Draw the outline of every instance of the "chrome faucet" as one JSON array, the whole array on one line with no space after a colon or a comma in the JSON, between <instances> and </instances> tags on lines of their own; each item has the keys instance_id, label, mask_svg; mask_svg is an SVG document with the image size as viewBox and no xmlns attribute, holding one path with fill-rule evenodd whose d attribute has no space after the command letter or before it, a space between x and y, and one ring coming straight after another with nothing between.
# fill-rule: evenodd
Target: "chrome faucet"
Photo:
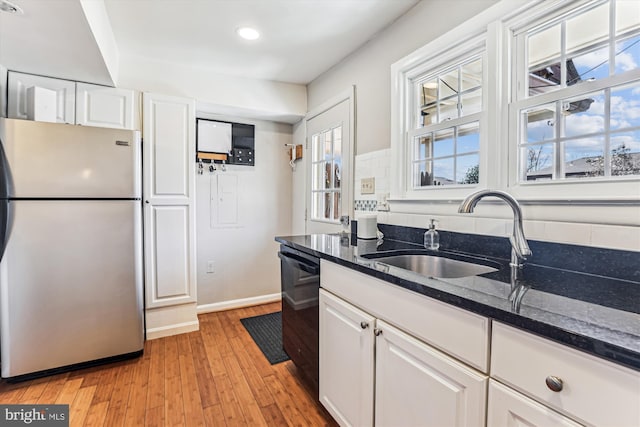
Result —
<instances>
[{"instance_id":1,"label":"chrome faucet","mask_svg":"<svg viewBox=\"0 0 640 427\"><path fill-rule=\"evenodd\" d=\"M524 235L522 221L522 212L519 204L512 196L505 192L493 190L482 190L467 196L460 205L458 211L460 213L472 213L479 200L485 197L496 197L502 199L512 208L514 217L513 220L513 234L509 239L512 247L511 258L511 267L521 267L524 265L523 261L532 254Z\"/></svg>"}]
</instances>

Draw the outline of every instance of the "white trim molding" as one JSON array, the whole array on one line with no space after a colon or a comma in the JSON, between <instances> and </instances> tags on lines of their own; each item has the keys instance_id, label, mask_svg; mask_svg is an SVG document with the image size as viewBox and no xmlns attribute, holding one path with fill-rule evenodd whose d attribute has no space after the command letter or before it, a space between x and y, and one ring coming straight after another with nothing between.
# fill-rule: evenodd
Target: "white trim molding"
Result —
<instances>
[{"instance_id":1,"label":"white trim molding","mask_svg":"<svg viewBox=\"0 0 640 427\"><path fill-rule=\"evenodd\" d=\"M281 293L274 293L270 294L253 297L232 300L200 305L197 308L197 313L201 314L228 310L232 309L241 308L263 304L281 301Z\"/></svg>"}]
</instances>

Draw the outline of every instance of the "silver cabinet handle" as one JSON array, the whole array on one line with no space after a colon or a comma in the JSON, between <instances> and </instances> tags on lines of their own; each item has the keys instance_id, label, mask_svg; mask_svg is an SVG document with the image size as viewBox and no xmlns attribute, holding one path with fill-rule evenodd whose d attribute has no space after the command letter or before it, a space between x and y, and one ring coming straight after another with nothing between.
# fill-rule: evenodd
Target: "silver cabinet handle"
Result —
<instances>
[{"instance_id":1,"label":"silver cabinet handle","mask_svg":"<svg viewBox=\"0 0 640 427\"><path fill-rule=\"evenodd\" d=\"M382 334L382 330L378 328L375 328L374 331L374 335L376 336L380 336Z\"/></svg>"},{"instance_id":2,"label":"silver cabinet handle","mask_svg":"<svg viewBox=\"0 0 640 427\"><path fill-rule=\"evenodd\" d=\"M362 329L366 329L370 326L369 325L367 322L363 321L360 322L360 326Z\"/></svg>"},{"instance_id":3,"label":"silver cabinet handle","mask_svg":"<svg viewBox=\"0 0 640 427\"><path fill-rule=\"evenodd\" d=\"M563 387L563 381L559 377L553 376L548 376L545 381L546 384L549 389L554 392L558 392L562 391Z\"/></svg>"}]
</instances>

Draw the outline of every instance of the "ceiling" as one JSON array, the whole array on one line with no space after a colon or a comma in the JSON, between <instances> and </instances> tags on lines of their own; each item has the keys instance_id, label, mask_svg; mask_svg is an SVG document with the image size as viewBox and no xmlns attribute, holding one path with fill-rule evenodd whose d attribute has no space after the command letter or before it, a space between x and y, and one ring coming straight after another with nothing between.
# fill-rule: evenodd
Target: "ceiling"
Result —
<instances>
[{"instance_id":1,"label":"ceiling","mask_svg":"<svg viewBox=\"0 0 640 427\"><path fill-rule=\"evenodd\" d=\"M148 58L155 61L174 62L210 69L212 73L255 79L307 84L369 40L421 0L103 0L122 63L129 56ZM10 0L24 10L24 16L0 14L0 63L10 69L100 83L109 75L87 19L82 16L81 0ZM261 32L261 38L252 42L240 39L234 31L241 26L253 26Z\"/></svg>"}]
</instances>

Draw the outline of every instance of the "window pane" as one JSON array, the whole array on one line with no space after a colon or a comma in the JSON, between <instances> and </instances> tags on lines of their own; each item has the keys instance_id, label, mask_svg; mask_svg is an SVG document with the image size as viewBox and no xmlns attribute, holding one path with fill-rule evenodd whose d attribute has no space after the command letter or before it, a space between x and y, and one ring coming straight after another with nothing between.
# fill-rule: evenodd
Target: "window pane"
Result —
<instances>
[{"instance_id":1,"label":"window pane","mask_svg":"<svg viewBox=\"0 0 640 427\"><path fill-rule=\"evenodd\" d=\"M474 61L469 63L462 66L461 71L461 90L466 91L475 88L479 88L482 83L482 59L478 59Z\"/></svg>"},{"instance_id":2,"label":"window pane","mask_svg":"<svg viewBox=\"0 0 640 427\"><path fill-rule=\"evenodd\" d=\"M437 103L438 83L437 79L433 79L420 84L420 106L419 110L421 119L417 127L425 126L437 122L436 112L437 114Z\"/></svg>"},{"instance_id":3,"label":"window pane","mask_svg":"<svg viewBox=\"0 0 640 427\"><path fill-rule=\"evenodd\" d=\"M619 88L612 89L610 104L610 129L615 130L624 129L632 127L640 127L640 84L636 84Z\"/></svg>"},{"instance_id":4,"label":"window pane","mask_svg":"<svg viewBox=\"0 0 640 427\"><path fill-rule=\"evenodd\" d=\"M601 45L607 42L609 37L609 4L605 3L601 5L571 18L566 21L566 52L570 55L576 52L588 50L599 44Z\"/></svg>"},{"instance_id":5,"label":"window pane","mask_svg":"<svg viewBox=\"0 0 640 427\"><path fill-rule=\"evenodd\" d=\"M432 166L431 160L414 164L414 169L413 173L414 181L414 187L421 187L433 185Z\"/></svg>"},{"instance_id":6,"label":"window pane","mask_svg":"<svg viewBox=\"0 0 640 427\"><path fill-rule=\"evenodd\" d=\"M636 0L618 0L616 3L615 35L621 39L617 41L615 50L616 54L615 63L615 70L616 74L638 68L640 61L640 35L637 35L637 31L640 30L640 3ZM630 33L635 31L636 35L626 39Z\"/></svg>"},{"instance_id":7,"label":"window pane","mask_svg":"<svg viewBox=\"0 0 640 427\"><path fill-rule=\"evenodd\" d=\"M433 147L433 158L437 157L450 156L454 154L454 128L450 128L436 133L434 146Z\"/></svg>"},{"instance_id":8,"label":"window pane","mask_svg":"<svg viewBox=\"0 0 640 427\"><path fill-rule=\"evenodd\" d=\"M527 142L535 142L555 139L555 114L556 104L546 104L546 105L535 107L524 112L524 123L526 123L526 134Z\"/></svg>"},{"instance_id":9,"label":"window pane","mask_svg":"<svg viewBox=\"0 0 640 427\"><path fill-rule=\"evenodd\" d=\"M528 39L528 52L529 82L529 95L532 96L539 93L543 93L553 89L560 84L561 80L560 69L561 37L561 27L559 24L532 35Z\"/></svg>"},{"instance_id":10,"label":"window pane","mask_svg":"<svg viewBox=\"0 0 640 427\"><path fill-rule=\"evenodd\" d=\"M482 93L481 89L477 89L470 92L465 93L461 95L461 109L460 116L467 116L481 111L482 107Z\"/></svg>"},{"instance_id":11,"label":"window pane","mask_svg":"<svg viewBox=\"0 0 640 427\"><path fill-rule=\"evenodd\" d=\"M587 138L569 141L564 144L564 176L567 178L581 178L599 176L603 176L605 172L604 155L604 138L600 137L594 138Z\"/></svg>"},{"instance_id":12,"label":"window pane","mask_svg":"<svg viewBox=\"0 0 640 427\"><path fill-rule=\"evenodd\" d=\"M455 184L454 169L454 158L448 158L444 159L433 160L433 171L434 181L433 185L450 185Z\"/></svg>"},{"instance_id":13,"label":"window pane","mask_svg":"<svg viewBox=\"0 0 640 427\"><path fill-rule=\"evenodd\" d=\"M439 98L444 99L458 94L458 68L449 72L441 76L440 77Z\"/></svg>"},{"instance_id":14,"label":"window pane","mask_svg":"<svg viewBox=\"0 0 640 427\"><path fill-rule=\"evenodd\" d=\"M323 170L323 174L324 184L323 189L328 189L332 188L332 176L331 167L332 163L330 161L322 164Z\"/></svg>"},{"instance_id":15,"label":"window pane","mask_svg":"<svg viewBox=\"0 0 640 427\"><path fill-rule=\"evenodd\" d=\"M566 83L568 87L582 81L606 78L609 76L609 48L608 44L603 47L592 50L584 53L576 54L567 61L567 68Z\"/></svg>"},{"instance_id":16,"label":"window pane","mask_svg":"<svg viewBox=\"0 0 640 427\"><path fill-rule=\"evenodd\" d=\"M438 115L440 123L449 120L454 119L458 117L458 102L459 98L456 94L455 96L445 99L441 100L439 104L439 113Z\"/></svg>"},{"instance_id":17,"label":"window pane","mask_svg":"<svg viewBox=\"0 0 640 427\"><path fill-rule=\"evenodd\" d=\"M588 94L572 99L562 101L562 116L565 122L564 136L571 137L595 133L601 133L605 131L604 108L605 110L605 96L603 92L592 94Z\"/></svg>"},{"instance_id":18,"label":"window pane","mask_svg":"<svg viewBox=\"0 0 640 427\"><path fill-rule=\"evenodd\" d=\"M461 126L458 130L457 143L456 149L457 153L463 153L479 151L480 147L479 124L477 121L468 125Z\"/></svg>"},{"instance_id":19,"label":"window pane","mask_svg":"<svg viewBox=\"0 0 640 427\"><path fill-rule=\"evenodd\" d=\"M479 154L470 155L457 157L456 162L456 179L458 184L477 184L479 181Z\"/></svg>"},{"instance_id":20,"label":"window pane","mask_svg":"<svg viewBox=\"0 0 640 427\"><path fill-rule=\"evenodd\" d=\"M436 103L431 103L421 109L422 126L426 126L432 124L437 123L437 110Z\"/></svg>"},{"instance_id":21,"label":"window pane","mask_svg":"<svg viewBox=\"0 0 640 427\"><path fill-rule=\"evenodd\" d=\"M313 164L313 173L312 190L316 190L323 189L325 186L324 163Z\"/></svg>"},{"instance_id":22,"label":"window pane","mask_svg":"<svg viewBox=\"0 0 640 427\"><path fill-rule=\"evenodd\" d=\"M522 148L522 159L524 164L525 174L525 180L529 181L538 180L547 180L552 178L553 174L554 144L550 143L524 147Z\"/></svg>"},{"instance_id":23,"label":"window pane","mask_svg":"<svg viewBox=\"0 0 640 427\"><path fill-rule=\"evenodd\" d=\"M615 59L615 72L616 74L625 72L639 68L640 60L640 36L636 36L634 37L620 41L616 45L615 50L616 54ZM640 7L640 3L636 3L639 9Z\"/></svg>"},{"instance_id":24,"label":"window pane","mask_svg":"<svg viewBox=\"0 0 640 427\"><path fill-rule=\"evenodd\" d=\"M313 198L314 202L314 206L313 213L315 219L329 219L330 217L331 202L329 193L316 192Z\"/></svg>"},{"instance_id":25,"label":"window pane","mask_svg":"<svg viewBox=\"0 0 640 427\"><path fill-rule=\"evenodd\" d=\"M424 159L432 157L432 148L433 150L432 141L432 134L428 134L428 135L416 138L416 154L415 159L418 160Z\"/></svg>"},{"instance_id":26,"label":"window pane","mask_svg":"<svg viewBox=\"0 0 640 427\"><path fill-rule=\"evenodd\" d=\"M611 174L615 176L622 175L640 175L640 131L634 132L611 134Z\"/></svg>"}]
</instances>

